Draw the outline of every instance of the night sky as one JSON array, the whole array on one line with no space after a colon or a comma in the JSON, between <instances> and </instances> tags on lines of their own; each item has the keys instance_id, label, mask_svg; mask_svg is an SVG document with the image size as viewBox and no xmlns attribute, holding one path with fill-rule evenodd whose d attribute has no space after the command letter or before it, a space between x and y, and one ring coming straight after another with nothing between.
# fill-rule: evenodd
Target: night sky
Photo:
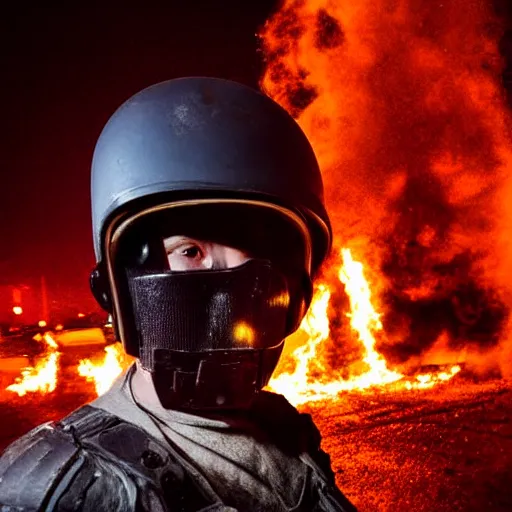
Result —
<instances>
[{"instance_id":1,"label":"night sky","mask_svg":"<svg viewBox=\"0 0 512 512\"><path fill-rule=\"evenodd\" d=\"M0 285L36 284L44 274L52 302L72 308L96 309L88 287L88 275L94 264L90 215L89 172L95 142L107 120L117 107L136 92L159 81L187 75L220 76L256 86L262 70L262 58L255 33L277 6L276 0L252 1L168 2L168 7L143 7L135 8L91 7L85 3L70 2L56 7L11 7L0 16L1 93L0 210ZM501 12L511 18L510 0L497 0ZM512 42L507 46L512 54Z\"/></svg>"},{"instance_id":2,"label":"night sky","mask_svg":"<svg viewBox=\"0 0 512 512\"><path fill-rule=\"evenodd\" d=\"M217 76L256 86L262 69L262 58L255 33L275 7L276 1L260 0L256 2L170 2L167 8L147 7L116 9L110 7L96 8L73 2L56 7L29 8L20 6L2 13L0 22L2 71L1 92L1 120L2 130L0 160L1 177L0 196L0 285L22 283L37 286L41 275L45 275L51 300L74 307L96 308L88 287L88 275L94 264L90 215L89 172L95 143L105 123L118 106L136 92L159 81L190 75Z\"/></svg>"}]
</instances>

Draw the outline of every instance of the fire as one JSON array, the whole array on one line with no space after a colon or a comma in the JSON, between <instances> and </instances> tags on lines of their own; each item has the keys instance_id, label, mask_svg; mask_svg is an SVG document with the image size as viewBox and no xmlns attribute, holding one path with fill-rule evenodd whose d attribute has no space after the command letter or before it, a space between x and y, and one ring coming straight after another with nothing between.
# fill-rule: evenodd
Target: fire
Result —
<instances>
[{"instance_id":1,"label":"fire","mask_svg":"<svg viewBox=\"0 0 512 512\"><path fill-rule=\"evenodd\" d=\"M409 390L414 389L425 389L430 388L441 382L445 382L449 380L461 371L461 367L457 365L451 367L450 372L440 372L436 374L421 374L416 376L416 382L405 382L405 388Z\"/></svg>"},{"instance_id":2,"label":"fire","mask_svg":"<svg viewBox=\"0 0 512 512\"><path fill-rule=\"evenodd\" d=\"M296 364L294 373L282 373L278 376L272 378L267 387L272 391L283 394L294 405L327 397L329 393L322 385L314 382L309 382L308 375L310 362L315 359L316 353L319 345L329 337L329 323L327 317L327 308L329 303L330 293L326 286L319 284L316 289L311 306L301 324L300 329L309 336L309 342L297 349L293 354Z\"/></svg>"},{"instance_id":3,"label":"fire","mask_svg":"<svg viewBox=\"0 0 512 512\"><path fill-rule=\"evenodd\" d=\"M262 89L290 112L305 131L319 159L325 184L327 206L333 222L335 256L325 265L309 311L298 331L307 341L293 352L294 371L283 371L270 381L270 388L285 395L295 404L338 396L339 392L377 387L387 389L424 389L448 381L461 371L460 358L450 362L434 357L436 364L449 366L446 370L409 376L411 368L426 364L442 338L450 350L484 355L504 376L512 351L512 246L510 242L512 182L511 120L501 81L502 64L497 46L501 31L489 0L453 0L434 4L429 0L283 0L280 8L265 25L260 36L268 65L261 81ZM79 373L94 382L101 395L123 369L119 345L107 348L103 363L81 360ZM250 326L238 326L237 335L247 344L252 338ZM48 367L54 355L55 363L59 353L49 352Z\"/></svg>"},{"instance_id":4,"label":"fire","mask_svg":"<svg viewBox=\"0 0 512 512\"><path fill-rule=\"evenodd\" d=\"M17 378L15 383L5 389L17 393L19 397L24 395L29 392L34 392L49 393L55 390L57 383L58 361L60 354L57 350L58 345L49 333L42 335L36 335L35 339L42 340L46 343L48 350L47 354L33 367L27 368L22 371L22 377Z\"/></svg>"},{"instance_id":5,"label":"fire","mask_svg":"<svg viewBox=\"0 0 512 512\"><path fill-rule=\"evenodd\" d=\"M104 394L112 385L114 381L131 362L131 358L125 354L119 342L104 348L106 355L101 363L96 363L88 359L81 360L78 367L78 371L79 375L84 377L89 381L94 382L95 388L98 396Z\"/></svg>"},{"instance_id":6,"label":"fire","mask_svg":"<svg viewBox=\"0 0 512 512\"><path fill-rule=\"evenodd\" d=\"M330 333L328 315L330 292L325 284L318 284L310 309L299 328L310 338L306 344L297 348L293 354L296 364L294 373L282 373L269 382L268 389L283 394L294 405L336 397L342 391L364 390L376 386L380 387L400 381L393 389L424 389L432 387L438 383L448 381L460 371L460 366L456 365L452 366L449 372L441 372L417 375L414 380L407 380L403 374L388 369L385 359L375 349L375 333L383 328L379 315L372 304L370 287L365 277L363 265L359 262L354 260L349 249L343 249L341 253L343 262L338 273L339 280L343 283L350 300L350 312L346 314L350 319L351 327L364 347L365 353L363 360L367 367L367 371L347 379L331 380L326 383L310 380L309 375L309 364L314 361L320 369L328 373L327 369L316 360L322 342L328 339Z\"/></svg>"},{"instance_id":7,"label":"fire","mask_svg":"<svg viewBox=\"0 0 512 512\"><path fill-rule=\"evenodd\" d=\"M400 373L393 372L388 369L385 361L379 353L374 350L375 338L373 332L382 330L382 325L379 314L375 310L371 301L371 294L368 282L365 278L362 263L353 260L350 249L342 249L343 264L339 272L339 279L345 286L345 290L350 299L351 312L346 315L351 319L350 323L352 328L358 335L359 341L363 344L365 351L364 361L370 370L354 382L354 387L362 388L377 384L384 384L396 381L402 377Z\"/></svg>"},{"instance_id":8,"label":"fire","mask_svg":"<svg viewBox=\"0 0 512 512\"><path fill-rule=\"evenodd\" d=\"M263 90L290 112L305 131L319 160L325 184L326 200L334 231L334 257L325 265L312 307L317 312L307 316L299 331L310 340L294 354L296 372L279 374L270 383L296 403L336 395L339 391L387 385L386 389L424 389L449 380L460 371L462 362L510 376L512 283L511 211L512 181L511 120L502 83L502 65L498 45L502 30L489 0L454 0L433 6L429 0L362 0L357 2L324 0L284 0L279 10L267 21L260 34L267 67L260 83ZM472 358L442 360L440 349L435 353L441 339L445 340L446 353L471 354ZM443 371L403 377L431 364L443 367ZM322 324L331 319L327 336L323 325L307 334L320 315Z\"/></svg>"}]
</instances>

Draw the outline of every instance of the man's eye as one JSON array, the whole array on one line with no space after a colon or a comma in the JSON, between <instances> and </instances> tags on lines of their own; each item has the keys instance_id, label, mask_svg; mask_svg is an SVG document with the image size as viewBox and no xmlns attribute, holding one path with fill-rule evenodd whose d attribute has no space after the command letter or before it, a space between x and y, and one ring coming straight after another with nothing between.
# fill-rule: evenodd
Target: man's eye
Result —
<instances>
[{"instance_id":1,"label":"man's eye","mask_svg":"<svg viewBox=\"0 0 512 512\"><path fill-rule=\"evenodd\" d=\"M202 256L202 253L200 248L196 246L191 246L183 248L179 251L181 253L180 254L188 258L194 259L198 258Z\"/></svg>"}]
</instances>

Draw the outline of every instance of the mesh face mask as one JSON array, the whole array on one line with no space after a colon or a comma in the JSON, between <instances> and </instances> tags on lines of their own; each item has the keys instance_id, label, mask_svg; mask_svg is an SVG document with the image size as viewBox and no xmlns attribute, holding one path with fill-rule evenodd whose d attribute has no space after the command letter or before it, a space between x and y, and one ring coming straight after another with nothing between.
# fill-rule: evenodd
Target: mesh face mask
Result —
<instances>
[{"instance_id":1,"label":"mesh face mask","mask_svg":"<svg viewBox=\"0 0 512 512\"><path fill-rule=\"evenodd\" d=\"M173 272L135 276L128 281L138 330L142 366L151 371L159 398L164 406L192 408L242 407L255 392L265 386L274 367L269 368L267 351L280 353L286 333L289 299L285 278L266 261L250 260L242 266L224 270ZM275 356L269 361L277 361Z\"/></svg>"}]
</instances>

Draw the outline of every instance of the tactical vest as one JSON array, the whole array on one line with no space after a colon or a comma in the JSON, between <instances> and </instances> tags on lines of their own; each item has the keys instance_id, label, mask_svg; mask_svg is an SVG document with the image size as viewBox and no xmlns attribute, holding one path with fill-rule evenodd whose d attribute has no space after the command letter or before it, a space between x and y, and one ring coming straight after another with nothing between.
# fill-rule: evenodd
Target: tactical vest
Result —
<instances>
[{"instance_id":1,"label":"tactical vest","mask_svg":"<svg viewBox=\"0 0 512 512\"><path fill-rule=\"evenodd\" d=\"M9 446L0 459L0 508L1 512L69 511L114 512L237 512L234 508L225 505L203 476L179 450L170 445L165 445L141 428L101 409L85 405L59 422L51 422L41 425ZM299 511L354 512L354 508L318 466L311 459L310 463L319 470L311 472L316 480L315 495L305 496Z\"/></svg>"}]
</instances>

